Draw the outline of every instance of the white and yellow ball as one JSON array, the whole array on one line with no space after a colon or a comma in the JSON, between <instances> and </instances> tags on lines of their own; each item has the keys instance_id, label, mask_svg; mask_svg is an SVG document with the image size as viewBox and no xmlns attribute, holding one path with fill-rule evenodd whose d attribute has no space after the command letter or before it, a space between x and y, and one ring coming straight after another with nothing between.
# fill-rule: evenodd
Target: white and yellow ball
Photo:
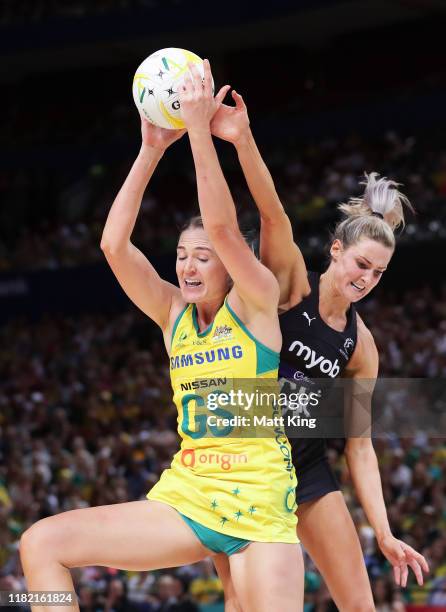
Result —
<instances>
[{"instance_id":1,"label":"white and yellow ball","mask_svg":"<svg viewBox=\"0 0 446 612\"><path fill-rule=\"evenodd\" d=\"M187 50L176 48L166 48L155 52L145 59L138 68L133 79L133 97L137 108L141 115L157 126L169 129L181 129L185 127L181 117L179 97L179 88L183 82L185 74L188 69L188 61L196 65L202 76L204 76L203 60L197 55Z\"/></svg>"}]
</instances>

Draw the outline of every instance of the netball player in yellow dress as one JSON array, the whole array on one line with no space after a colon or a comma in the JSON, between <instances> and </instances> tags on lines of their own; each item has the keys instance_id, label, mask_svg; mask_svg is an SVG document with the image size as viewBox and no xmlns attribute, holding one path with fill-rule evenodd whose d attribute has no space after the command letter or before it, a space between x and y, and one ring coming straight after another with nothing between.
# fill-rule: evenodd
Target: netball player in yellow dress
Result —
<instances>
[{"instance_id":1,"label":"netball player in yellow dress","mask_svg":"<svg viewBox=\"0 0 446 612\"><path fill-rule=\"evenodd\" d=\"M176 266L179 288L161 279L147 259L130 241L145 188L163 153L184 132L161 130L142 120L142 145L138 156L111 209L103 233L101 247L120 284L131 300L161 327L170 361L171 380L178 412L178 432L182 439L182 447L145 500L70 511L39 521L25 532L21 541L21 556L29 590L73 591L70 568L92 565L109 566L126 570L149 570L192 563L220 552L228 554L236 593L245 611L300 610L303 604L303 562L297 541L294 492L296 484L287 438L229 438L222 429L209 424L202 395L195 390L196 381L276 378L281 340L277 311L280 288L272 273L257 260L239 232L234 205L212 142L209 124L228 88L224 87L214 99L209 65L206 61L204 86L196 69L192 67L181 95L182 112L188 131L195 163L202 222L195 220L179 235ZM244 459L233 462L227 470L227 456Z\"/></svg>"}]
</instances>

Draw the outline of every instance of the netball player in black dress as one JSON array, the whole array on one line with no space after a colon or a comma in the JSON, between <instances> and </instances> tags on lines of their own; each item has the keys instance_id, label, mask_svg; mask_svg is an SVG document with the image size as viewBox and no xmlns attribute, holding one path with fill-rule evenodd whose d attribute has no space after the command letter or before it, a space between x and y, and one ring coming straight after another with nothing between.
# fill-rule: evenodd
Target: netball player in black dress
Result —
<instances>
[{"instance_id":1,"label":"netball player in black dress","mask_svg":"<svg viewBox=\"0 0 446 612\"><path fill-rule=\"evenodd\" d=\"M348 377L352 380L350 406L352 415L364 413L364 387L368 385L366 397L369 405L378 369L378 353L372 336L353 306L377 285L391 258L395 247L394 228L403 223L403 204L409 204L393 182L372 174L367 177L364 195L339 207L346 218L336 226L330 250L330 265L323 274L308 273L301 251L294 241L291 225L279 199L270 174L260 155L250 130L246 107L241 97L232 91L236 107L222 106L211 124L213 134L234 144L247 182L261 215L261 259L275 274L281 289L280 305L283 346L281 354L280 377L290 380ZM320 571L338 608L343 611L374 610L373 597L357 533L338 484L326 458L325 440L312 438L300 439L292 438L293 458L299 483L297 488L298 514L298 536ZM370 436L347 438L345 448L345 455L358 498L375 533L378 546L393 567L396 583L405 587L410 565L419 584L423 584L423 571L429 571L423 555L392 535L387 517L376 456ZM241 609L234 597L226 561L221 556L215 563L225 586L227 611Z\"/></svg>"}]
</instances>

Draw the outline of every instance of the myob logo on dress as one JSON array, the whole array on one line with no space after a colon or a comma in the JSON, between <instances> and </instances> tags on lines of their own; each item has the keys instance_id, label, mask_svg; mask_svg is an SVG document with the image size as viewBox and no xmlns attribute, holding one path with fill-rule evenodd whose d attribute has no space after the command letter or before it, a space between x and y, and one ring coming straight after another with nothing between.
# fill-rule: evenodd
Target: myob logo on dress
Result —
<instances>
[{"instance_id":1,"label":"myob logo on dress","mask_svg":"<svg viewBox=\"0 0 446 612\"><path fill-rule=\"evenodd\" d=\"M330 360L323 356L318 356L315 351L298 340L295 340L289 347L289 352L295 352L298 357L302 357L305 362L305 366L308 370L318 366L322 373L334 378L339 374L340 370L337 358L334 363Z\"/></svg>"}]
</instances>

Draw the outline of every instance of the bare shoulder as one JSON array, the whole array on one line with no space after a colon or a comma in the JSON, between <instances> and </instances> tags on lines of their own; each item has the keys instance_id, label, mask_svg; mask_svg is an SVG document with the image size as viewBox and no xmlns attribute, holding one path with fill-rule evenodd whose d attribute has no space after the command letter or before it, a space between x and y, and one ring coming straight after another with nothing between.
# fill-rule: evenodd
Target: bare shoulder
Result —
<instances>
[{"instance_id":1,"label":"bare shoulder","mask_svg":"<svg viewBox=\"0 0 446 612\"><path fill-rule=\"evenodd\" d=\"M347 366L346 370L349 375L360 376L366 378L371 377L375 378L377 376L379 363L379 356L375 341L371 332L364 322L361 317L357 313L357 343L353 354Z\"/></svg>"},{"instance_id":2,"label":"bare shoulder","mask_svg":"<svg viewBox=\"0 0 446 612\"><path fill-rule=\"evenodd\" d=\"M278 305L279 289L276 283L276 296L272 290L270 299L265 300L264 307L260 309L252 306L241 297L235 287L230 290L227 300L227 304L240 321L255 338L269 348L275 351L280 351L282 340L278 316Z\"/></svg>"},{"instance_id":3,"label":"bare shoulder","mask_svg":"<svg viewBox=\"0 0 446 612\"><path fill-rule=\"evenodd\" d=\"M373 336L371 332L364 322L362 318L357 313L357 324L358 342L361 342L364 348L372 349L377 352L377 348Z\"/></svg>"}]
</instances>

